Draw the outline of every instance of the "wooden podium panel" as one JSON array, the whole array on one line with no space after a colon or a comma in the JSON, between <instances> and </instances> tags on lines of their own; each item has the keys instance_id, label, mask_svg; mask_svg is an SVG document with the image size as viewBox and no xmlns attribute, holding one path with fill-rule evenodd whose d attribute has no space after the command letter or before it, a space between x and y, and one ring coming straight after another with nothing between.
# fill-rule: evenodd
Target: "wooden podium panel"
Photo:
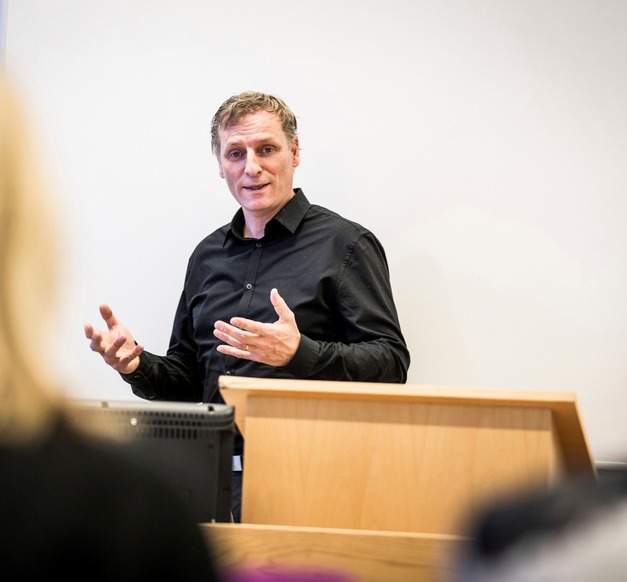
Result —
<instances>
[{"instance_id":1,"label":"wooden podium panel","mask_svg":"<svg viewBox=\"0 0 627 582\"><path fill-rule=\"evenodd\" d=\"M236 580L238 572L281 573L292 573L291 579L296 581L298 571L310 574L306 579L314 579L314 573L327 574L337 573L341 578L363 582L445 582L453 579L456 566L455 558L460 555L467 540L458 536L355 530L242 524L209 523L199 525L220 572L231 573Z\"/></svg>"},{"instance_id":2,"label":"wooden podium panel","mask_svg":"<svg viewBox=\"0 0 627 582\"><path fill-rule=\"evenodd\" d=\"M219 386L226 402L236 407L236 421L246 440L241 522L253 524L334 528L460 535L473 512L495 496L523 491L533 485L548 486L565 473L595 472L573 394L560 393L496 391L423 387L408 385L221 377Z\"/></svg>"}]
</instances>

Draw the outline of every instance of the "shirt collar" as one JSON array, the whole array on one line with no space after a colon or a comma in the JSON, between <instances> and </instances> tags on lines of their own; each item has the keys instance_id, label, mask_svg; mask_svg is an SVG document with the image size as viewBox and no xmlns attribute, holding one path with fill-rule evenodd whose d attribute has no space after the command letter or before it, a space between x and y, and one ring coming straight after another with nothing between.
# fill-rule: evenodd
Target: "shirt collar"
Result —
<instances>
[{"instance_id":1,"label":"shirt collar","mask_svg":"<svg viewBox=\"0 0 627 582\"><path fill-rule=\"evenodd\" d=\"M266 226L266 231L264 238L270 233L275 231L278 224L293 234L303 219L310 205L301 188L294 188L294 195L279 211L269 222ZM243 240L244 222L244 216L241 207L234 216L226 233L225 237L224 244L232 237Z\"/></svg>"}]
</instances>

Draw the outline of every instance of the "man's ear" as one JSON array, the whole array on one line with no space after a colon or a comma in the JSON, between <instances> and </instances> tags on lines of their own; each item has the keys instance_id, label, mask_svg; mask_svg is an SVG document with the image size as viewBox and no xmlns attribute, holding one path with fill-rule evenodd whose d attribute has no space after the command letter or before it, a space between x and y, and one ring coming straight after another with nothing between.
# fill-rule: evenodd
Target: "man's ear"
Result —
<instances>
[{"instance_id":1,"label":"man's ear","mask_svg":"<svg viewBox=\"0 0 627 582\"><path fill-rule=\"evenodd\" d=\"M222 165L219 159L218 158L218 163L219 173L220 177L224 179L224 174L223 170Z\"/></svg>"},{"instance_id":2,"label":"man's ear","mask_svg":"<svg viewBox=\"0 0 627 582\"><path fill-rule=\"evenodd\" d=\"M300 158L299 141L298 136L295 136L292 141L291 146L292 153L293 159L292 164L294 168L298 166L300 162Z\"/></svg>"}]
</instances>

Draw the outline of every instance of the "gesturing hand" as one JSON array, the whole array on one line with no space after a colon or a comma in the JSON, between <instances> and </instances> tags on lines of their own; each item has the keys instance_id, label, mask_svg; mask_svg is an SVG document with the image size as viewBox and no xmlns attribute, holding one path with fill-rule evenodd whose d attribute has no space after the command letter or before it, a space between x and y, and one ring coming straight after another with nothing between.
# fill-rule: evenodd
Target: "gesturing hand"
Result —
<instances>
[{"instance_id":1,"label":"gesturing hand","mask_svg":"<svg viewBox=\"0 0 627 582\"><path fill-rule=\"evenodd\" d=\"M90 348L101 355L106 363L117 371L126 374L131 373L139 366L139 356L143 351L143 346L137 345L128 329L120 324L108 305L104 304L99 307L101 316L107 325L107 331L97 330L89 323L85 324L84 329L85 335L90 341Z\"/></svg>"},{"instance_id":2,"label":"gesturing hand","mask_svg":"<svg viewBox=\"0 0 627 582\"><path fill-rule=\"evenodd\" d=\"M291 359L299 346L300 335L294 315L276 289L271 289L270 300L279 318L273 323L263 323L240 317L232 317L228 323L219 320L215 322L214 336L226 343L216 347L219 352L243 359L253 360L265 364L278 367L286 365Z\"/></svg>"}]
</instances>

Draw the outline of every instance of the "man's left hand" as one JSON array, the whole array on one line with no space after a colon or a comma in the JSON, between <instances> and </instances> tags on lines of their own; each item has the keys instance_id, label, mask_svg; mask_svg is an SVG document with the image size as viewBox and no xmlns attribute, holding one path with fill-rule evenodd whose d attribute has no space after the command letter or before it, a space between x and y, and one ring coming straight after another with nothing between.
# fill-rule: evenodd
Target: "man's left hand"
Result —
<instances>
[{"instance_id":1,"label":"man's left hand","mask_svg":"<svg viewBox=\"0 0 627 582\"><path fill-rule=\"evenodd\" d=\"M276 289L271 289L270 300L278 316L278 320L273 323L263 323L240 317L232 317L230 322L216 321L214 328L214 336L226 343L216 347L219 352L236 357L255 361L265 364L278 367L286 365L295 354L300 342L300 333L296 324L294 315Z\"/></svg>"}]
</instances>

